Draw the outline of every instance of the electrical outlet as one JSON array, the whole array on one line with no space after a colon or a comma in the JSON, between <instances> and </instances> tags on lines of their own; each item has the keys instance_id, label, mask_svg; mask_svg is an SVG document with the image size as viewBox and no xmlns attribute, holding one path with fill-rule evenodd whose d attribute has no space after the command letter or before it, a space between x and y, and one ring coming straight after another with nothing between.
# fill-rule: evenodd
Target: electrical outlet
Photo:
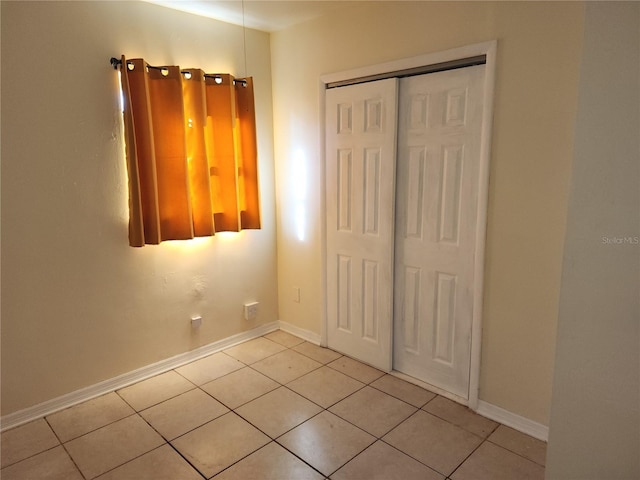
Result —
<instances>
[{"instance_id":1,"label":"electrical outlet","mask_svg":"<svg viewBox=\"0 0 640 480\"><path fill-rule=\"evenodd\" d=\"M197 328L201 326L202 322L202 317L200 316L195 316L191 318L191 325L193 328Z\"/></svg>"},{"instance_id":2,"label":"electrical outlet","mask_svg":"<svg viewBox=\"0 0 640 480\"><path fill-rule=\"evenodd\" d=\"M248 303L244 304L244 319L247 320L255 320L257 317L258 313L258 309L259 303L257 302L250 302L252 303Z\"/></svg>"}]
</instances>

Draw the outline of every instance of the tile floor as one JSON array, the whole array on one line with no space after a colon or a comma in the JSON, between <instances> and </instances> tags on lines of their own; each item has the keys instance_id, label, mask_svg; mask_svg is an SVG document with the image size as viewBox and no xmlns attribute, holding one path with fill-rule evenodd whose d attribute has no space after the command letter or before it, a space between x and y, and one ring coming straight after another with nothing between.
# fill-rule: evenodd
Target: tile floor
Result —
<instances>
[{"instance_id":1,"label":"tile floor","mask_svg":"<svg viewBox=\"0 0 640 480\"><path fill-rule=\"evenodd\" d=\"M546 444L478 415L452 401L339 354L313 345L283 331L276 331L147 380L2 433L0 477L4 480L24 479L33 480L145 480L197 480L213 478L217 480L397 479L445 480L497 480L544 479Z\"/></svg>"}]
</instances>

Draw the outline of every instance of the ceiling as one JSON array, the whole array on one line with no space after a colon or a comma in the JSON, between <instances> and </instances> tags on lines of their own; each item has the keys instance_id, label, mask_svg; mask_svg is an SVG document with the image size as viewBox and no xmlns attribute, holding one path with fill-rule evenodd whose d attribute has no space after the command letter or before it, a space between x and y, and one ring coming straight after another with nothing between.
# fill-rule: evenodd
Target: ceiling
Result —
<instances>
[{"instance_id":1,"label":"ceiling","mask_svg":"<svg viewBox=\"0 0 640 480\"><path fill-rule=\"evenodd\" d=\"M332 10L360 4L366 0L328 0L324 1L308 0L288 0L282 1L260 0L146 0L145 1L177 10L215 19L234 24L243 25L249 28L270 32L281 30L302 22L316 18Z\"/></svg>"}]
</instances>

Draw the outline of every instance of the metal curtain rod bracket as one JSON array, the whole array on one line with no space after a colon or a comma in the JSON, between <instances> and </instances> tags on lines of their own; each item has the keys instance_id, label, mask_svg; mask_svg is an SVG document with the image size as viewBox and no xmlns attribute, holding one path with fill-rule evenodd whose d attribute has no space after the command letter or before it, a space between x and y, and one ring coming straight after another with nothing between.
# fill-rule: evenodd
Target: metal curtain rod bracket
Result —
<instances>
[{"instance_id":1,"label":"metal curtain rod bracket","mask_svg":"<svg viewBox=\"0 0 640 480\"><path fill-rule=\"evenodd\" d=\"M214 74L204 74L205 79L206 78L213 78L216 82L217 83L221 83L222 79L220 75ZM243 79L234 79L233 81L234 85L240 83L244 87L248 86L247 85L247 80ZM219 78L220 82L217 82ZM181 72L184 73L186 72Z\"/></svg>"},{"instance_id":2,"label":"metal curtain rod bracket","mask_svg":"<svg viewBox=\"0 0 640 480\"><path fill-rule=\"evenodd\" d=\"M116 71L122 64L122 60L115 57L110 57L110 63ZM234 79L233 84L241 83L243 87L247 87L247 80L243 79ZM203 74L207 78L221 79L220 75L212 74ZM163 70L167 67L160 67L154 66L147 64L147 68L159 70ZM191 73L188 71L181 71L182 75L183 74Z\"/></svg>"}]
</instances>

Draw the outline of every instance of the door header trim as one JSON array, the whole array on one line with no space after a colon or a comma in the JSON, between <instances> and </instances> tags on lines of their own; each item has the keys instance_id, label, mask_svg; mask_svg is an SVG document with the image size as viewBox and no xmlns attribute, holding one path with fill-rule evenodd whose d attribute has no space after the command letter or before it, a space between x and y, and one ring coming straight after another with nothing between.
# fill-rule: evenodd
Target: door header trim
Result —
<instances>
[{"instance_id":1,"label":"door header trim","mask_svg":"<svg viewBox=\"0 0 640 480\"><path fill-rule=\"evenodd\" d=\"M390 78L402 78L412 76L451 70L478 65L486 64L486 55L479 55L477 56L459 59L427 65L409 68L361 77L332 82L326 84L326 88L328 89L374 81Z\"/></svg>"},{"instance_id":2,"label":"door header trim","mask_svg":"<svg viewBox=\"0 0 640 480\"><path fill-rule=\"evenodd\" d=\"M338 82L351 81L355 79L371 77L375 75L388 75L389 73L398 72L452 62L462 61L476 57L483 57L486 63L492 63L495 59L495 55L497 47L497 40L492 40L487 42L479 43L451 49L440 52L435 52L374 65L367 66L350 70L321 75L320 80L324 87Z\"/></svg>"}]
</instances>

